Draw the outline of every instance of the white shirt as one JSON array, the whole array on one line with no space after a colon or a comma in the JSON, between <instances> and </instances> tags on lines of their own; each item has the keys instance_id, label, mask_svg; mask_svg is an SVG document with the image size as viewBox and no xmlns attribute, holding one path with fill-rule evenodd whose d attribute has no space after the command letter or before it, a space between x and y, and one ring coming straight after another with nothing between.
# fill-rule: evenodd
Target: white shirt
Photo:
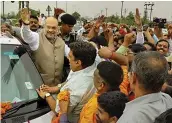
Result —
<instances>
[{"instance_id":1,"label":"white shirt","mask_svg":"<svg viewBox=\"0 0 172 123\"><path fill-rule=\"evenodd\" d=\"M22 25L21 30L21 35L25 42L28 43L32 51L36 51L38 49L39 45L39 34L35 32L32 32L29 27L28 25ZM65 52L64 50L65 53L66 58L67 57L70 50L70 49L66 44L65 47Z\"/></svg>"},{"instance_id":2,"label":"white shirt","mask_svg":"<svg viewBox=\"0 0 172 123\"><path fill-rule=\"evenodd\" d=\"M143 44L144 42L144 37L143 32L137 32L136 41L136 43Z\"/></svg>"},{"instance_id":3,"label":"white shirt","mask_svg":"<svg viewBox=\"0 0 172 123\"><path fill-rule=\"evenodd\" d=\"M92 97L96 90L95 89L93 80L93 76L94 72L96 69L96 63L93 64L93 65L86 68L82 70L78 71L75 72L71 71L70 72L67 79L67 83L62 87L60 91L67 90L70 92L70 102L68 112L68 120L73 122L77 122L77 121L79 117L80 112L84 104L86 104L91 97ZM56 112L59 112L59 104L57 99L56 104Z\"/></svg>"}]
</instances>

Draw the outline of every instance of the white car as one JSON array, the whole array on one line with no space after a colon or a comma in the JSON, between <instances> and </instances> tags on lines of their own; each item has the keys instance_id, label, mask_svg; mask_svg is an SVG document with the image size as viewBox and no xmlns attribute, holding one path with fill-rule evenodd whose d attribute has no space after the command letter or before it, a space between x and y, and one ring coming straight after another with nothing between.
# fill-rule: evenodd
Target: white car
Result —
<instances>
[{"instance_id":1,"label":"white car","mask_svg":"<svg viewBox=\"0 0 172 123\"><path fill-rule=\"evenodd\" d=\"M23 46L15 37L11 38L4 36L0 36L1 54L1 85L0 89L1 93L1 103L4 102L11 102L12 104L12 108L2 115L2 119L1 122L4 123L21 123L25 122L36 123L50 123L53 116L53 114L45 100L41 99L38 95L36 91L36 89L40 87L43 83L43 81L36 67L31 58L24 47Z\"/></svg>"}]
</instances>

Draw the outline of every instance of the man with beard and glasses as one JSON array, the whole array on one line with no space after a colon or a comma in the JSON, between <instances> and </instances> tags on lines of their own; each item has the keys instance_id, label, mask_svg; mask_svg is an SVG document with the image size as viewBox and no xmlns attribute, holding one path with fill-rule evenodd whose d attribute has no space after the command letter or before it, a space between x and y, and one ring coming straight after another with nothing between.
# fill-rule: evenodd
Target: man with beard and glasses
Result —
<instances>
[{"instance_id":1,"label":"man with beard and glasses","mask_svg":"<svg viewBox=\"0 0 172 123\"><path fill-rule=\"evenodd\" d=\"M62 77L63 68L64 60L64 55L68 57L69 49L65 44L63 40L57 36L58 30L58 22L56 18L52 17L48 17L46 20L45 27L38 33L31 31L29 27L30 21L28 8L24 8L21 12L22 25L21 30L21 34L23 38L24 41L29 44L30 47L33 52L33 57L34 55L36 65L38 69L41 74L46 85L52 86L54 87L61 83Z\"/></svg>"}]
</instances>

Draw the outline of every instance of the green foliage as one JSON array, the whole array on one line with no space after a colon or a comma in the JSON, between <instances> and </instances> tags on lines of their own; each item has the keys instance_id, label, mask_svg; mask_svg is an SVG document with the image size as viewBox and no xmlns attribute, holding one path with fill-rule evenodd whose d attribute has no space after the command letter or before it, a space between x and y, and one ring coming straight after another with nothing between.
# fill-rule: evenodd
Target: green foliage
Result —
<instances>
[{"instance_id":1,"label":"green foliage","mask_svg":"<svg viewBox=\"0 0 172 123\"><path fill-rule=\"evenodd\" d=\"M110 22L119 24L120 22L120 17L116 14L117 15L113 15L106 18L106 22Z\"/></svg>"},{"instance_id":2,"label":"green foliage","mask_svg":"<svg viewBox=\"0 0 172 123\"><path fill-rule=\"evenodd\" d=\"M142 22L143 26L145 24L150 24L151 26L151 22L147 19L144 17L142 18Z\"/></svg>"},{"instance_id":3,"label":"green foliage","mask_svg":"<svg viewBox=\"0 0 172 123\"><path fill-rule=\"evenodd\" d=\"M107 17L105 21L108 22L110 22L118 24L123 23L129 25L135 25L134 14L134 13L130 11L128 15L125 17L120 18L120 16L116 14L117 15L114 15ZM148 19L142 18L142 23L145 24L149 24L150 23Z\"/></svg>"},{"instance_id":4,"label":"green foliage","mask_svg":"<svg viewBox=\"0 0 172 123\"><path fill-rule=\"evenodd\" d=\"M130 25L134 25L135 23L134 17L134 13L133 12L129 12L129 14L126 18L126 20L125 18L126 22L125 20L126 24Z\"/></svg>"},{"instance_id":5,"label":"green foliage","mask_svg":"<svg viewBox=\"0 0 172 123\"><path fill-rule=\"evenodd\" d=\"M39 11L34 10L32 9L28 9L31 11L31 15L38 16Z\"/></svg>"},{"instance_id":6,"label":"green foliage","mask_svg":"<svg viewBox=\"0 0 172 123\"><path fill-rule=\"evenodd\" d=\"M76 11L71 15L74 16L77 21L79 19L81 15L77 12Z\"/></svg>"}]
</instances>

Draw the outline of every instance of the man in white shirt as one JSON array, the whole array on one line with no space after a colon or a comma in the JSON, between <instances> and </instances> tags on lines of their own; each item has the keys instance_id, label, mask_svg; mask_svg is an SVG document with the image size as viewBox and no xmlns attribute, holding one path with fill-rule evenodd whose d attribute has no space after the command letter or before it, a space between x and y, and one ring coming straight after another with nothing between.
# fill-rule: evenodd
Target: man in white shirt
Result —
<instances>
[{"instance_id":1,"label":"man in white shirt","mask_svg":"<svg viewBox=\"0 0 172 123\"><path fill-rule=\"evenodd\" d=\"M46 84L50 86L55 86L60 83L62 82L63 68L64 60L64 56L68 56L69 50L69 49L65 44L63 40L57 36L58 30L58 22L56 18L52 17L48 17L46 21L44 29L40 30L42 31L38 33L34 32L32 32L29 27L30 22L28 9L27 8L23 8L21 14L22 24L21 31L21 35L25 42L29 44L30 47L33 52L34 59L38 69L42 76L45 83Z\"/></svg>"},{"instance_id":2,"label":"man in white shirt","mask_svg":"<svg viewBox=\"0 0 172 123\"><path fill-rule=\"evenodd\" d=\"M78 121L80 112L84 104L86 104L91 97L92 97L95 92L94 84L93 79L93 75L96 68L96 62L95 64L96 54L97 54L96 51L95 47L90 43L86 42L75 42L69 45L70 49L69 56L68 55L71 70L65 84L64 84L55 91L61 90L59 91L68 90L70 93L70 102L68 110L68 120L73 123L77 123ZM42 98L46 99L46 100L50 106L51 110L57 112L55 113L59 113L58 103L58 99L56 102L53 98L49 93L47 93L49 88L47 86L43 85L44 86L41 86L40 90L37 90L37 91Z\"/></svg>"}]
</instances>

